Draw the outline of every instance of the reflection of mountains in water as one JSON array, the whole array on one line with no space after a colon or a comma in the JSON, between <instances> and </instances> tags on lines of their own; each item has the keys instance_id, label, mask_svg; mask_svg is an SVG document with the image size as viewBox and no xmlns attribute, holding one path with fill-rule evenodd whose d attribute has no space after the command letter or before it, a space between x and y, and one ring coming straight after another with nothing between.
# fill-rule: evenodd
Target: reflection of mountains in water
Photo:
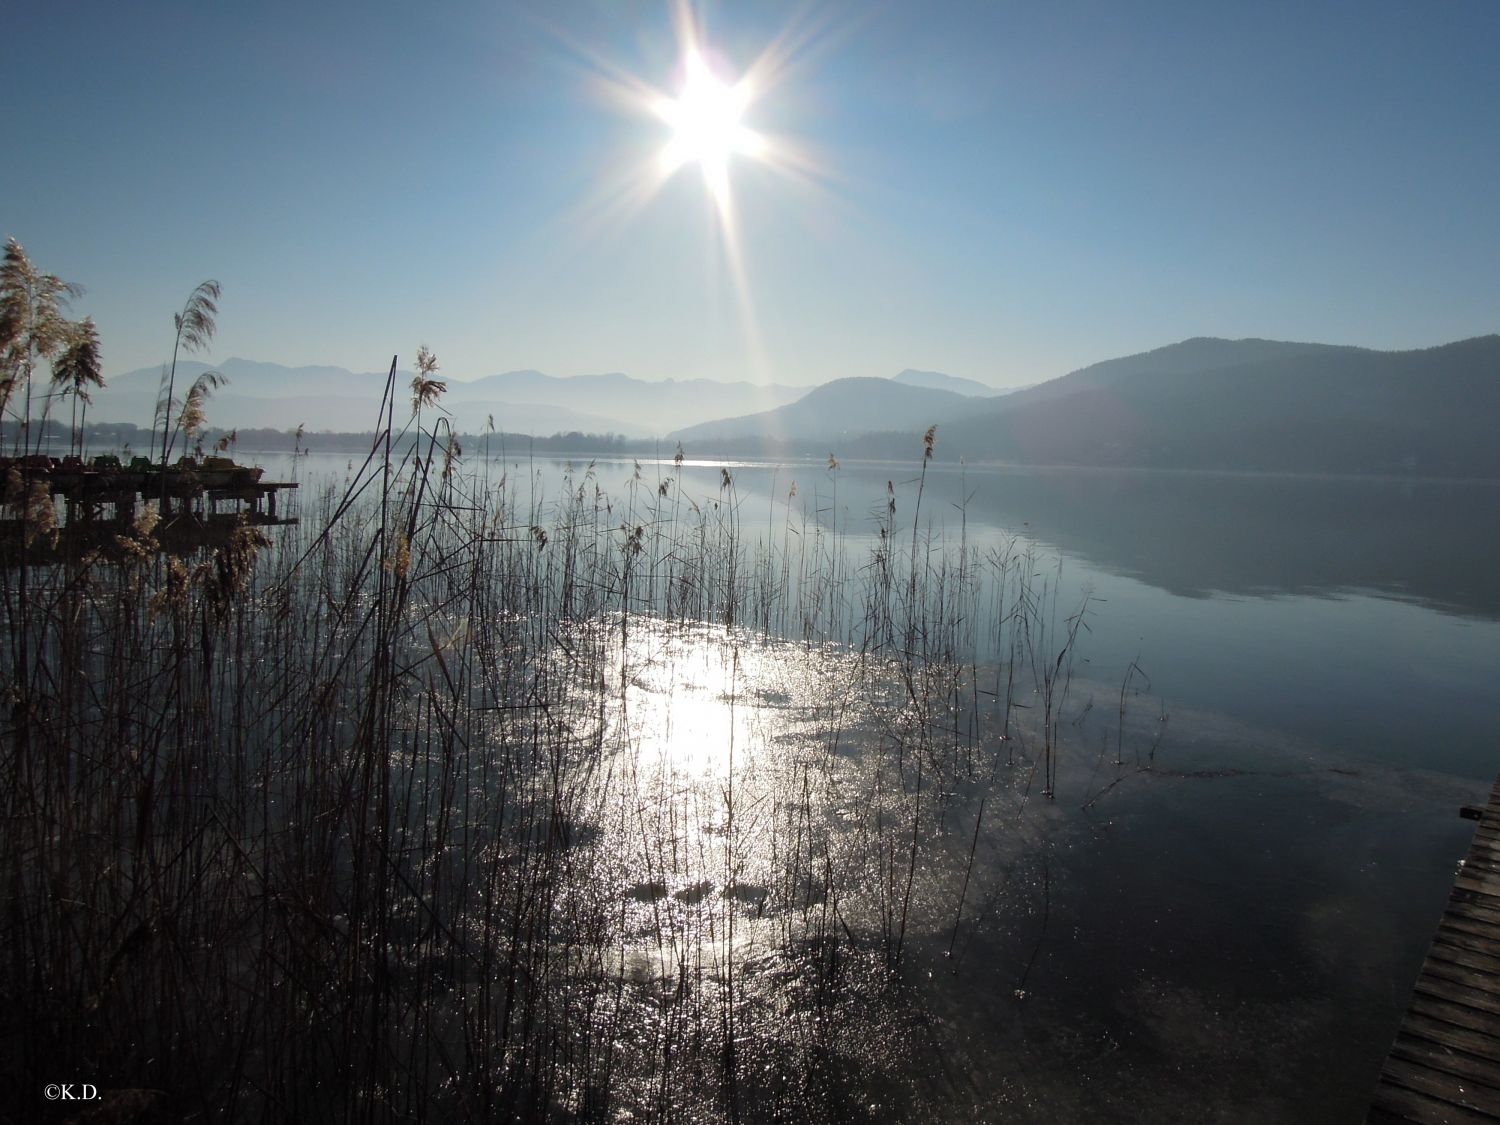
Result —
<instances>
[{"instance_id":1,"label":"reflection of mountains in water","mask_svg":"<svg viewBox=\"0 0 1500 1125\"><path fill-rule=\"evenodd\" d=\"M1031 532L1107 570L1124 573L1184 597L1212 594L1326 594L1363 588L1449 611L1500 619L1500 524L1492 517L1500 501L1500 484L1426 481L1184 473L1022 470L970 478L969 517L1004 527L1028 521ZM951 501L962 499L958 474L929 475Z\"/></svg>"},{"instance_id":2,"label":"reflection of mountains in water","mask_svg":"<svg viewBox=\"0 0 1500 1125\"><path fill-rule=\"evenodd\" d=\"M1459 614L1500 619L1500 525L1492 516L1500 506L1500 482L1480 482L1129 470L1026 468L960 470L930 465L922 502L922 521L946 522L951 542L962 506L971 536L985 527L1026 533L1104 570L1127 575L1180 596L1305 594L1325 596L1359 589ZM835 483L814 466L778 469L774 488L770 471L738 470L740 494L769 492L784 501L790 478L801 475L800 501L810 509L820 492L818 522L828 528L835 512L828 498L837 490L840 527L857 533L874 530L863 514L884 511L887 479L894 479L898 525L910 519L915 492L914 465L844 464Z\"/></svg>"},{"instance_id":3,"label":"reflection of mountains in water","mask_svg":"<svg viewBox=\"0 0 1500 1125\"><path fill-rule=\"evenodd\" d=\"M1022 533L1106 571L1129 576L1182 597L1300 595L1321 596L1363 591L1452 613L1500 620L1500 521L1500 481L1446 481L1430 479L1018 467L967 469L932 463L928 468L921 506L921 523L947 526L946 541L957 545L960 507L972 542L987 528ZM772 534L785 517L795 529L802 512L825 531L872 534L888 500L887 481L893 481L898 535L909 536L920 461L846 463L834 474L820 464L739 464L730 468L746 529L770 516ZM667 462L647 472L649 478L679 477L685 495L705 502L724 499L718 463L673 468ZM614 488L611 472L629 473L628 465L605 465L606 488ZM794 480L798 486L788 514L786 507Z\"/></svg>"}]
</instances>

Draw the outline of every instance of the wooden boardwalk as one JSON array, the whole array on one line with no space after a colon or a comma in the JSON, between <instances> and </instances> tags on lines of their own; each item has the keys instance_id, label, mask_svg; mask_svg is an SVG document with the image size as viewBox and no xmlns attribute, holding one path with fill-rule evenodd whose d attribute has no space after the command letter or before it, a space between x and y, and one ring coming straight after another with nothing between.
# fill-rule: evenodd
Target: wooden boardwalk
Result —
<instances>
[{"instance_id":1,"label":"wooden boardwalk","mask_svg":"<svg viewBox=\"0 0 1500 1125\"><path fill-rule=\"evenodd\" d=\"M230 457L185 457L171 465L161 466L137 456L127 468L112 454L85 464L79 456L59 460L43 454L18 458L0 457L0 482L8 492L20 490L22 496L35 485L44 486L49 497L63 500L65 522L106 519L127 523L134 518L137 502L157 502L163 518L175 513L212 517L223 503L255 522L280 523L277 513L277 493L298 488L297 482L264 481L261 467L236 464Z\"/></svg>"},{"instance_id":2,"label":"wooden boardwalk","mask_svg":"<svg viewBox=\"0 0 1500 1125\"><path fill-rule=\"evenodd\" d=\"M52 565L97 549L106 557L120 558L140 504L154 504L161 518L148 538L150 547L176 554L224 545L242 526L260 527L298 523L297 518L277 515L278 493L299 488L296 482L265 481L261 467L238 465L227 457L187 458L164 468L139 457L123 468L115 455L105 455L86 465L78 456L59 461L43 454L18 458L0 457L0 491L4 491L6 514L0 517L0 567Z\"/></svg>"},{"instance_id":3,"label":"wooden boardwalk","mask_svg":"<svg viewBox=\"0 0 1500 1125\"><path fill-rule=\"evenodd\" d=\"M1464 809L1464 815L1479 819L1473 842L1458 874L1445 911L1414 988L1412 999L1381 1073L1367 1121L1373 1125L1401 1122L1456 1123L1500 1122L1500 783L1498 779L1484 809Z\"/></svg>"}]
</instances>

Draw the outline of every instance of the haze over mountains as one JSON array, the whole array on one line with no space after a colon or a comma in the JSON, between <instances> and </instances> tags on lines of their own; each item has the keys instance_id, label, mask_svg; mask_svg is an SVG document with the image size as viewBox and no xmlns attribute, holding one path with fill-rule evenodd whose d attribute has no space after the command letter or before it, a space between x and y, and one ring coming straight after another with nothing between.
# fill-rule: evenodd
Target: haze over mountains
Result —
<instances>
[{"instance_id":1,"label":"haze over mountains","mask_svg":"<svg viewBox=\"0 0 1500 1125\"><path fill-rule=\"evenodd\" d=\"M560 378L528 369L467 380L446 377L447 390L440 401L458 432L483 432L492 416L496 430L537 435L571 432L651 437L716 416L771 408L801 398L811 387L717 382L708 379L647 381L616 373ZM302 424L309 432L374 430L387 373L357 373L329 366L290 367L230 357L219 364L178 361L177 383L184 387L205 370L215 370L229 377L228 385L215 394L209 406L210 421L223 426L289 428ZM147 424L154 410L161 368L144 368L111 378L90 413L96 420ZM404 414L412 372L397 371L397 418Z\"/></svg>"},{"instance_id":2,"label":"haze over mountains","mask_svg":"<svg viewBox=\"0 0 1500 1125\"><path fill-rule=\"evenodd\" d=\"M928 419L927 425L952 420L973 409L974 399L951 391L906 385L893 379L847 378L823 384L792 403L754 414L702 423L669 433L668 438L685 443L749 438L762 439L797 439L842 443L872 432L906 429L916 417Z\"/></svg>"},{"instance_id":3,"label":"haze over mountains","mask_svg":"<svg viewBox=\"0 0 1500 1125\"><path fill-rule=\"evenodd\" d=\"M1423 350L1383 352L1353 347L1196 339L1139 356L1099 364L1007 397L992 413L967 417L942 430L941 440L951 456L1030 463L1136 467L1500 477L1500 336L1490 335Z\"/></svg>"},{"instance_id":4,"label":"haze over mountains","mask_svg":"<svg viewBox=\"0 0 1500 1125\"><path fill-rule=\"evenodd\" d=\"M1053 380L1001 395L963 399L933 390L923 402L911 402L888 380L841 380L825 385L794 404L751 417L727 420L684 431L682 441L709 442L723 453L817 456L825 447L843 457L910 460L921 454L916 434L936 423L938 460L1131 468L1333 473L1378 473L1500 478L1500 336L1485 336L1428 349L1387 353L1350 346L1196 338L1142 354L1101 362ZM849 439L850 419L862 427L883 416L893 420L880 431Z\"/></svg>"},{"instance_id":5,"label":"haze over mountains","mask_svg":"<svg viewBox=\"0 0 1500 1125\"><path fill-rule=\"evenodd\" d=\"M949 391L968 396L993 396L999 393L995 388L975 380L936 372L907 369L893 377L893 381L899 384Z\"/></svg>"},{"instance_id":6,"label":"haze over mountains","mask_svg":"<svg viewBox=\"0 0 1500 1125\"><path fill-rule=\"evenodd\" d=\"M1001 393L979 382L935 372L907 370L892 378L842 377L813 388L694 380L654 382L613 374L560 378L519 370L470 381L450 380L442 404L459 432L480 433L492 418L497 431L542 435L573 431L680 442L695 455L826 456L911 459L921 451L914 437L935 423L938 459L1090 466L1412 474L1500 478L1500 336L1489 335L1422 350L1386 352L1347 346L1246 339L1194 338L1136 355L1107 360L1022 389ZM226 427L356 431L373 429L385 376L328 367L292 368L231 358L214 367L232 380L209 404L210 422ZM113 378L89 414L93 420L146 423L155 400L159 370L148 369ZM207 365L179 362L178 381L184 386ZM398 417L404 413L409 373L398 373Z\"/></svg>"}]
</instances>

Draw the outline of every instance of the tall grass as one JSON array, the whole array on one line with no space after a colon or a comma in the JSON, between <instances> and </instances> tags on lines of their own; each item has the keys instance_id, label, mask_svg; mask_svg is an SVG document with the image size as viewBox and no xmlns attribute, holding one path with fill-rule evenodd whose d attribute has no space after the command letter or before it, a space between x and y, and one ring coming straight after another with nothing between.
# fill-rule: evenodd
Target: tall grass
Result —
<instances>
[{"instance_id":1,"label":"tall grass","mask_svg":"<svg viewBox=\"0 0 1500 1125\"><path fill-rule=\"evenodd\" d=\"M246 526L224 547L192 557L158 557L150 507L123 534L123 562L81 552L54 566L0 570L7 714L0 740L0 875L4 880L0 1100L43 1113L46 1082L91 1081L127 1113L253 1121L899 1120L917 1097L903 1082L906 968L916 946L961 957L966 937L994 922L1003 866L1029 845L1027 802L1055 790L1079 614L1058 618L1056 581L1021 542L982 548L920 522L920 482L908 529L892 483L867 556L842 545L832 464L805 507L753 521L729 469L709 495L684 493L682 461L635 471L620 497L608 495L592 465L561 474L464 471L456 443L432 430L404 461L393 459L389 401L381 441L349 479L305 498L299 525L266 537Z\"/></svg>"}]
</instances>

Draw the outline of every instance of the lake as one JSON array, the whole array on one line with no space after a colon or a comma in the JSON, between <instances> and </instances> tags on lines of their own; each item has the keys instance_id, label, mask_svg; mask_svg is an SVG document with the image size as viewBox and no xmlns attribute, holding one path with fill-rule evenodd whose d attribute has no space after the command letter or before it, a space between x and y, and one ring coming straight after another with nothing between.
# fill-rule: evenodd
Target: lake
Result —
<instances>
[{"instance_id":1,"label":"lake","mask_svg":"<svg viewBox=\"0 0 1500 1125\"><path fill-rule=\"evenodd\" d=\"M952 803L952 852L971 854L957 923L949 883L913 911L894 991L866 1001L881 1010L866 1077L870 1120L945 1120L1360 1121L1471 830L1457 808L1483 799L1496 771L1500 708L1500 534L1496 484L1241 475L919 467L536 461L510 456L487 471L529 481L530 500L542 511L587 479L621 503L607 518L650 525L655 497L734 511L745 542L774 544L791 558L815 548L843 559L836 573L854 575L888 534L895 568L957 548L1027 555L1058 623L1084 607L1058 739L1056 796L1030 789L1011 806L1004 842L972 827L973 801ZM652 710L635 699L632 714L647 743L725 741L758 755L756 692L781 706L826 675L772 654L784 683L773 690L741 666L706 694L687 669L720 666L701 640L684 652L656 647ZM852 646L860 607L847 603L826 613L819 631ZM981 628L964 660L998 667L1006 656ZM620 875L639 903L667 897L669 882ZM714 700L743 679L738 717L714 717ZM298 470L316 477L339 459L312 456ZM1136 769L1099 770L1105 760L1135 762ZM796 640L785 618L765 624Z\"/></svg>"},{"instance_id":2,"label":"lake","mask_svg":"<svg viewBox=\"0 0 1500 1125\"><path fill-rule=\"evenodd\" d=\"M1014 469L1010 471L929 471L922 509L953 538L961 515L972 539L1015 533L1064 558L1065 605L1089 593L1089 633L1080 645L1098 708L1113 711L1127 667L1139 663L1169 720L1151 773L1126 781L1087 813L1075 813L1050 841L1050 917L1041 928L1034 870L1022 914L978 934L954 975L940 934L923 949L932 986L933 1092L921 1101L949 1107L941 1116L979 1121L1360 1121L1471 831L1457 805L1483 801L1500 763L1500 578L1495 484ZM859 534L891 481L909 505L913 468L840 468L837 507L822 517ZM737 487L762 502L782 496L791 475L826 508L834 489L826 471L738 467ZM1035 954L1022 1002L1010 994L1014 970ZM1069 753L1091 758L1091 737L1079 730ZM711 493L717 469L705 468L693 483Z\"/></svg>"},{"instance_id":3,"label":"lake","mask_svg":"<svg viewBox=\"0 0 1500 1125\"><path fill-rule=\"evenodd\" d=\"M764 1122L1360 1122L1472 829L1457 809L1488 794L1500 721L1500 589L1492 483L902 466L484 458L483 443L454 465L373 467L330 454L261 459L271 478L297 477L297 525L242 530L180 558L163 555L147 508L102 551L70 546L0 573L16 723L1 747L8 786L0 843L12 952L6 1081L27 1090L82 1057L101 1088L167 1091L177 1114L252 1120L367 1118Z\"/></svg>"}]
</instances>

